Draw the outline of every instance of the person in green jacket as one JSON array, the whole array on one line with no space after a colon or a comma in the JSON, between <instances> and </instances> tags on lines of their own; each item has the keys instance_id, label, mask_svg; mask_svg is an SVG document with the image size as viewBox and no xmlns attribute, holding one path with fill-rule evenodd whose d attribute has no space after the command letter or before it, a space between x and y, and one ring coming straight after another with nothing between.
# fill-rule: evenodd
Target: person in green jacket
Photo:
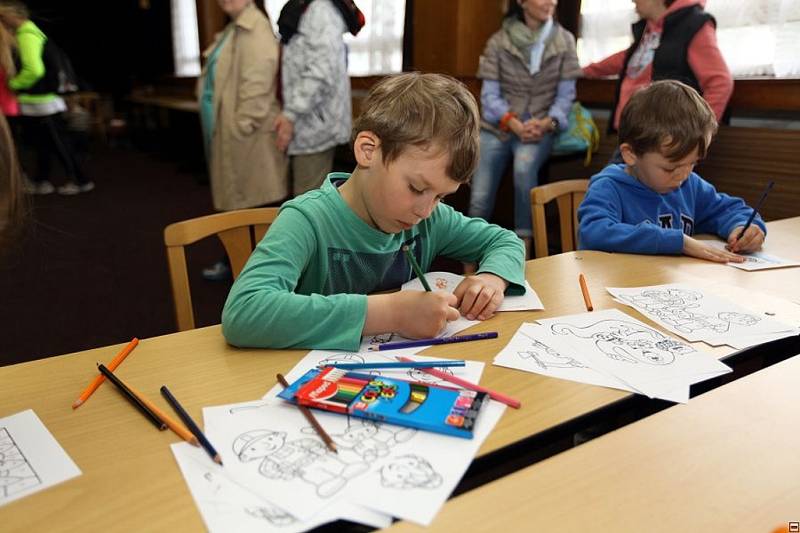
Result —
<instances>
[{"instance_id":1,"label":"person in green jacket","mask_svg":"<svg viewBox=\"0 0 800 533\"><path fill-rule=\"evenodd\" d=\"M23 138L36 152L36 173L29 173L30 180L26 185L28 192L35 194L51 194L56 189L49 180L52 154L58 157L65 171L67 182L57 189L60 194L72 195L93 190L96 185L84 175L71 145L63 115L67 108L63 99L46 86L43 54L47 37L30 19L29 11L23 3L16 0L0 0L0 23L16 35L19 67L16 76L8 80L8 87L17 94Z\"/></svg>"},{"instance_id":2,"label":"person in green jacket","mask_svg":"<svg viewBox=\"0 0 800 533\"><path fill-rule=\"evenodd\" d=\"M462 316L482 320L491 318L506 294L524 294L523 242L514 233L479 219L468 218L440 201L471 179L477 164L479 120L477 104L465 86L447 75L407 73L383 79L369 92L353 130L353 148L357 166L351 174L331 172L321 186L284 204L281 212L251 256L231 290L222 313L223 334L230 344L243 347L306 348L358 350L361 336L391 332L414 338L435 336L447 322ZM453 293L413 291L373 294L397 288L415 275L402 247L408 246L425 271L438 255L479 264L476 275L465 278Z\"/></svg>"}]
</instances>

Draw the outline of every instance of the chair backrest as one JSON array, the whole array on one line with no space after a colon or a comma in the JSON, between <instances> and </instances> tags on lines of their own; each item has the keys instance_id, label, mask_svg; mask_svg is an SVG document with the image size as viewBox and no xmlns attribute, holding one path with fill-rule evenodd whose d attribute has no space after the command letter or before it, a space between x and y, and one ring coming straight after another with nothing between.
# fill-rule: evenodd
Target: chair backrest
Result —
<instances>
[{"instance_id":1,"label":"chair backrest","mask_svg":"<svg viewBox=\"0 0 800 533\"><path fill-rule=\"evenodd\" d=\"M589 180L585 179L572 179L559 181L536 187L531 190L531 204L536 258L549 256L548 247L545 212L545 205L556 198L559 215L561 242L562 252L573 251L577 245L577 232L578 228L577 213L578 207L582 201L588 188Z\"/></svg>"},{"instance_id":2,"label":"chair backrest","mask_svg":"<svg viewBox=\"0 0 800 533\"><path fill-rule=\"evenodd\" d=\"M165 228L164 236L178 331L192 330L195 326L185 252L185 247L207 237L215 235L221 240L229 259L234 280L239 275L252 251L265 234L268 228L277 216L279 208L255 208L218 213L174 223Z\"/></svg>"}]
</instances>

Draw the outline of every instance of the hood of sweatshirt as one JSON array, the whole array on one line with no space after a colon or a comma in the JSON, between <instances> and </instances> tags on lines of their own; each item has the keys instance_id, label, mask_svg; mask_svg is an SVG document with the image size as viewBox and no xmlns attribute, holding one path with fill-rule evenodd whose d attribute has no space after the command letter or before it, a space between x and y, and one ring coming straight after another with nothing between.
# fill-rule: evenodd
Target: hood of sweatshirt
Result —
<instances>
[{"instance_id":1,"label":"hood of sweatshirt","mask_svg":"<svg viewBox=\"0 0 800 533\"><path fill-rule=\"evenodd\" d=\"M662 17L655 21L648 21L647 26L652 30L656 30L660 32L663 27L664 19L669 15L679 10L695 5L705 8L706 0L676 0L667 10Z\"/></svg>"},{"instance_id":2,"label":"hood of sweatshirt","mask_svg":"<svg viewBox=\"0 0 800 533\"><path fill-rule=\"evenodd\" d=\"M661 196L661 194L653 190L625 171L626 164L610 164L603 169L597 174L591 177L589 186L598 181L604 179L610 179L624 187L626 193L631 195L648 197L657 196ZM688 180L682 184L682 188L687 182ZM673 191L664 194L672 194Z\"/></svg>"}]
</instances>

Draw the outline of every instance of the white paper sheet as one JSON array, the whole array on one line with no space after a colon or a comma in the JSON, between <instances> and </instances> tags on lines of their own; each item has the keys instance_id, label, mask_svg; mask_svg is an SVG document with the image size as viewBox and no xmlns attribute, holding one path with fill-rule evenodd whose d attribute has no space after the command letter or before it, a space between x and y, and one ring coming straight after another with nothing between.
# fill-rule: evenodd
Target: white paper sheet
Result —
<instances>
[{"instance_id":1,"label":"white paper sheet","mask_svg":"<svg viewBox=\"0 0 800 533\"><path fill-rule=\"evenodd\" d=\"M728 262L727 265L743 270L750 271L755 271L778 268L795 267L800 266L800 262L771 255L760 251L747 254L738 254L745 258L745 262L741 263ZM703 241L704 243L719 249L726 249L726 243L721 241Z\"/></svg>"},{"instance_id":2,"label":"white paper sheet","mask_svg":"<svg viewBox=\"0 0 800 533\"><path fill-rule=\"evenodd\" d=\"M345 519L379 528L388 527L391 523L390 516L347 503L327 507L310 520L302 521L262 496L237 483L227 472L225 468L211 461L203 449L184 443L175 443L170 446L207 528L212 532L224 532L235 531L239 533L262 532L298 533L338 519Z\"/></svg>"},{"instance_id":3,"label":"white paper sheet","mask_svg":"<svg viewBox=\"0 0 800 533\"><path fill-rule=\"evenodd\" d=\"M81 471L47 429L32 409L0 419L0 506L80 475Z\"/></svg>"},{"instance_id":4,"label":"white paper sheet","mask_svg":"<svg viewBox=\"0 0 800 533\"><path fill-rule=\"evenodd\" d=\"M673 399L676 389L685 389L692 383L729 372L730 368L708 354L696 350L691 346L668 336L615 309L540 320L539 323L549 329L550 333L557 337L561 335L572 350L565 353L586 366L613 377L647 396L656 398Z\"/></svg>"},{"instance_id":5,"label":"white paper sheet","mask_svg":"<svg viewBox=\"0 0 800 533\"><path fill-rule=\"evenodd\" d=\"M544 306L537 294L526 280L525 285L526 291L524 295L516 296L506 296L498 309L498 312L509 311L536 310L543 310ZM464 280L464 276L447 272L429 272L424 275L432 290L442 290L452 293L459 284ZM425 290L421 282L417 277L402 285L401 290Z\"/></svg>"},{"instance_id":6,"label":"white paper sheet","mask_svg":"<svg viewBox=\"0 0 800 533\"><path fill-rule=\"evenodd\" d=\"M462 439L315 410L315 416L337 444L339 454L329 452L297 408L288 404L274 405L261 402L204 408L205 432L222 456L226 473L254 493L268 495L272 503L300 520L310 520L329 506L349 502L383 513L427 525L456 486L480 445L502 415L505 406L491 400L483 408L477 422L474 439Z\"/></svg>"},{"instance_id":7,"label":"white paper sheet","mask_svg":"<svg viewBox=\"0 0 800 533\"><path fill-rule=\"evenodd\" d=\"M687 284L669 284L655 286L628 288L606 288L618 301L632 307L663 327L689 341L712 341L719 338L732 338L752 336L763 336L793 330L792 326L761 315L706 291L699 287Z\"/></svg>"}]
</instances>

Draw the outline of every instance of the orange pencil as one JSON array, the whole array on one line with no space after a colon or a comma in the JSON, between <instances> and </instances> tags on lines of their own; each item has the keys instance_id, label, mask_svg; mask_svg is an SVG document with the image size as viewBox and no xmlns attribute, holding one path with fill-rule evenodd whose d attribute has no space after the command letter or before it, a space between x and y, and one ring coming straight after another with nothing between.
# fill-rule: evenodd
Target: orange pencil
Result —
<instances>
[{"instance_id":1,"label":"orange pencil","mask_svg":"<svg viewBox=\"0 0 800 533\"><path fill-rule=\"evenodd\" d=\"M72 404L72 408L75 409L84 403L102 383L105 379L104 375L100 373L81 394L77 400ZM114 371L138 344L139 340L134 337L114 358L107 366L109 370Z\"/></svg>"},{"instance_id":2,"label":"orange pencil","mask_svg":"<svg viewBox=\"0 0 800 533\"><path fill-rule=\"evenodd\" d=\"M176 434L186 441L195 446L199 446L199 443L196 437L185 427L170 417L142 394L125 382L125 384L129 390L144 404L165 424Z\"/></svg>"},{"instance_id":3,"label":"orange pencil","mask_svg":"<svg viewBox=\"0 0 800 533\"><path fill-rule=\"evenodd\" d=\"M579 282L585 303L586 307L589 312L593 311L593 308L585 278L582 272L579 276Z\"/></svg>"}]
</instances>

